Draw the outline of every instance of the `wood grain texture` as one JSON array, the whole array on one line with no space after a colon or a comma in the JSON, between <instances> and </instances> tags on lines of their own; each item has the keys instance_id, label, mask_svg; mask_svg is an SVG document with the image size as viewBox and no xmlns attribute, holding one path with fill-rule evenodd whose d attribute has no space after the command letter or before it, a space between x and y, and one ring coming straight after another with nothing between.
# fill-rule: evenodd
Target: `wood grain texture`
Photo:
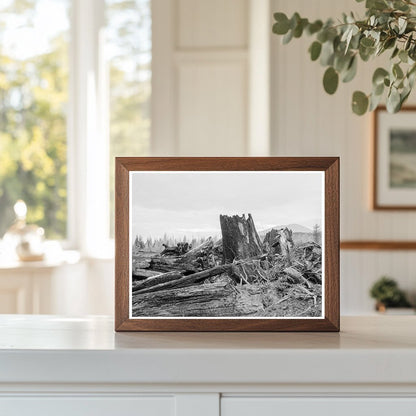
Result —
<instances>
[{"instance_id":1,"label":"wood grain texture","mask_svg":"<svg viewBox=\"0 0 416 416\"><path fill-rule=\"evenodd\" d=\"M376 241L378 240L370 241L371 240L363 241L352 241L341 241L340 246L341 250L386 250L391 251L412 250L416 250L416 241Z\"/></svg>"},{"instance_id":2,"label":"wood grain texture","mask_svg":"<svg viewBox=\"0 0 416 416\"><path fill-rule=\"evenodd\" d=\"M380 112L387 111L385 106L379 106L373 113L372 117L373 135L373 143L372 160L373 166L372 185L373 189L372 196L372 204L373 210L379 210L402 211L412 211L416 210L416 205L411 206L391 205L381 205L378 201L378 193L377 178L379 174L378 157L378 132L379 134L378 120ZM406 106L401 109L401 112L416 112L416 106Z\"/></svg>"},{"instance_id":3,"label":"wood grain texture","mask_svg":"<svg viewBox=\"0 0 416 416\"><path fill-rule=\"evenodd\" d=\"M257 331L339 331L339 157L299 157L213 158L164 158L158 157L150 158L116 158L116 222L115 227L116 251L115 274L115 331L240 331L244 332ZM177 318L173 319L131 319L129 311L129 197L129 174L133 171L325 171L325 318L291 319L271 318L273 319L255 318L247 319L243 318L201 319L196 318L186 319Z\"/></svg>"}]
</instances>

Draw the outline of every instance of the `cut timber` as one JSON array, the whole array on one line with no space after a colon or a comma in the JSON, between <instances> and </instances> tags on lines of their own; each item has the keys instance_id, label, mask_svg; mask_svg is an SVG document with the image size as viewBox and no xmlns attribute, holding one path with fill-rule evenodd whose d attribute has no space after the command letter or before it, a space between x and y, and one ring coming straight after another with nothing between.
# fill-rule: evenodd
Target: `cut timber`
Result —
<instances>
[{"instance_id":1,"label":"cut timber","mask_svg":"<svg viewBox=\"0 0 416 416\"><path fill-rule=\"evenodd\" d=\"M143 281L138 282L134 285L132 289L133 293L139 291L162 284L167 282L174 281L180 279L184 276L183 273L184 272L176 271L165 273L156 275L158 276L151 277Z\"/></svg>"},{"instance_id":2,"label":"cut timber","mask_svg":"<svg viewBox=\"0 0 416 416\"><path fill-rule=\"evenodd\" d=\"M194 285L194 284L204 280L207 278L215 276L229 271L232 265L228 264L229 265L222 265L214 267L210 269L195 273L175 279L164 282L145 288L135 291L135 293L140 294L169 289L174 288L185 287Z\"/></svg>"},{"instance_id":3,"label":"cut timber","mask_svg":"<svg viewBox=\"0 0 416 416\"><path fill-rule=\"evenodd\" d=\"M260 297L256 296L251 297L243 296L231 286L221 283L204 284L196 286L166 290L140 295L134 292L132 303L132 313L134 317L147 316L196 316L213 317L236 316L248 316L257 314L263 307Z\"/></svg>"},{"instance_id":4,"label":"cut timber","mask_svg":"<svg viewBox=\"0 0 416 416\"><path fill-rule=\"evenodd\" d=\"M214 244L212 238L208 238L204 243L180 256L176 256L156 255L151 259L149 269L161 272L167 272L175 270L179 271L195 273L214 266L217 264L212 254Z\"/></svg>"},{"instance_id":5,"label":"cut timber","mask_svg":"<svg viewBox=\"0 0 416 416\"><path fill-rule=\"evenodd\" d=\"M160 275L160 272L149 270L147 269L133 268L133 279L138 279L140 280L145 279L159 275Z\"/></svg>"},{"instance_id":6,"label":"cut timber","mask_svg":"<svg viewBox=\"0 0 416 416\"><path fill-rule=\"evenodd\" d=\"M194 272L202 270L202 266L199 262L193 261L184 261L183 256L165 256L157 255L152 258L150 264L149 268L152 270L162 272L167 272L175 270L180 271L187 271Z\"/></svg>"},{"instance_id":7,"label":"cut timber","mask_svg":"<svg viewBox=\"0 0 416 416\"><path fill-rule=\"evenodd\" d=\"M241 216L235 215L234 216L220 215L220 222L222 234L223 250L223 263L230 263L237 259L242 259L259 256L262 252L261 242L255 227L251 214L248 214L248 218L246 219L245 215Z\"/></svg>"}]
</instances>

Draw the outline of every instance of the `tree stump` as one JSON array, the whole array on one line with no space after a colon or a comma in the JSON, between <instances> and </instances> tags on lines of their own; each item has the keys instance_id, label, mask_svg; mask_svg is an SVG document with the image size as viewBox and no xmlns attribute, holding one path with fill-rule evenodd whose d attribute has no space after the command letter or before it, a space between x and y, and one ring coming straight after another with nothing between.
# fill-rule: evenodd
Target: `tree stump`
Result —
<instances>
[{"instance_id":1,"label":"tree stump","mask_svg":"<svg viewBox=\"0 0 416 416\"><path fill-rule=\"evenodd\" d=\"M233 215L235 216L220 215L220 222L222 234L223 250L223 259L224 263L230 263L237 259L244 259L262 255L262 245L254 224L251 214L248 214L248 219L243 213L243 216Z\"/></svg>"}]
</instances>

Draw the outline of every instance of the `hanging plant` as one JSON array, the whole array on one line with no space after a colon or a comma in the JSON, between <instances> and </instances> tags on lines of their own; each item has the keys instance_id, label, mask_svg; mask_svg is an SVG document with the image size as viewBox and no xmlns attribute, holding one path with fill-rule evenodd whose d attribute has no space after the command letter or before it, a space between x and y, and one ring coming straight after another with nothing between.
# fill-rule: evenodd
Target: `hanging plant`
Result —
<instances>
[{"instance_id":1,"label":"hanging plant","mask_svg":"<svg viewBox=\"0 0 416 416\"><path fill-rule=\"evenodd\" d=\"M372 90L369 94L359 91L354 92L352 98L352 109L355 114L362 115L369 111L373 111L385 95L387 110L391 113L398 112L414 87L416 71L416 2L409 0L366 0L366 11L364 19L358 19L352 12L348 15L344 13L339 23L330 18L325 22L318 20L312 22L296 13L289 19L284 13L274 13L273 33L283 36L283 44L287 44L294 38L300 38L303 34L312 35L314 39L309 48L310 57L312 61L318 61L326 68L323 78L323 88L329 94L335 94L340 81L349 82L354 79L357 72L357 65L359 60L366 62L375 57L384 54L390 54L390 65L386 67L380 67L375 70L372 79ZM360 3L365 0L355 0Z\"/></svg>"}]
</instances>

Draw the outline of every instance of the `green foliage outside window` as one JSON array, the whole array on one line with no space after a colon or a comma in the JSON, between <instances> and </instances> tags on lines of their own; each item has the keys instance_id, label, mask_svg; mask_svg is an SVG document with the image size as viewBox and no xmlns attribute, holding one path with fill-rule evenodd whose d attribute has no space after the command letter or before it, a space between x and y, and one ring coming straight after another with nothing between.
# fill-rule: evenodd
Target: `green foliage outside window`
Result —
<instances>
[{"instance_id":1,"label":"green foliage outside window","mask_svg":"<svg viewBox=\"0 0 416 416\"><path fill-rule=\"evenodd\" d=\"M29 46L15 53L10 48L10 38L18 26L29 29L34 27L34 16L36 9L36 1L14 1L4 2L0 10L0 238L14 220L13 206L17 199L23 199L28 205L28 222L35 223L45 228L48 238L64 238L66 234L67 202L66 177L67 173L66 156L66 108L68 97L68 46L67 31L63 30L51 39L49 45L42 53L32 54ZM15 39L17 47L19 41ZM8 44L9 50L4 46Z\"/></svg>"}]
</instances>

